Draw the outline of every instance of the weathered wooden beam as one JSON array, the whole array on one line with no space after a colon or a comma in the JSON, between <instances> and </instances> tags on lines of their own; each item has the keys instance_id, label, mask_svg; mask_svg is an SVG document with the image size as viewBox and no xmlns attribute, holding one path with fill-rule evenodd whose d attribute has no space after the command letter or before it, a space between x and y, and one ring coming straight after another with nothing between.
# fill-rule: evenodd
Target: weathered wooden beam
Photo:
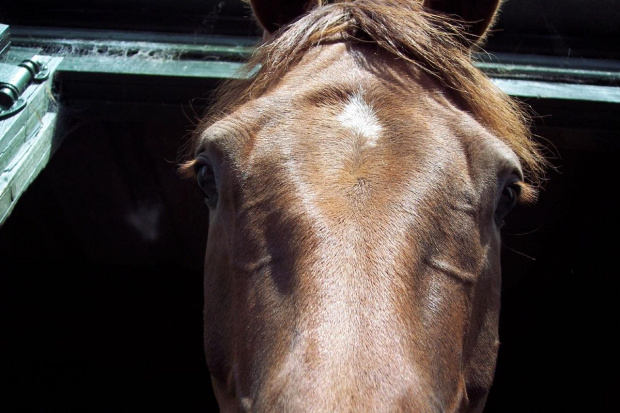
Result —
<instances>
[{"instance_id":1,"label":"weathered wooden beam","mask_svg":"<svg viewBox=\"0 0 620 413\"><path fill-rule=\"evenodd\" d=\"M618 99L620 92L620 67L618 71L606 70L596 70L572 69L508 64L504 65L498 63L490 64L481 62L476 64L487 72L506 93L520 97L530 97L548 99L566 99L620 103ZM218 80L239 77L239 69L244 65L240 62L222 61L166 60L143 58L138 56L128 57L88 56L69 57L65 58L59 70L63 78L84 81L95 76L112 77L126 86L133 80L127 77L132 76L136 86L159 83L162 90L181 79L198 82L202 79L213 79ZM612 84L589 84L585 82L594 80L598 83L606 82ZM149 93L158 93L150 88Z\"/></svg>"},{"instance_id":2,"label":"weathered wooden beam","mask_svg":"<svg viewBox=\"0 0 620 413\"><path fill-rule=\"evenodd\" d=\"M16 43L23 47L38 48L46 54L61 54L65 56L87 56L130 57L135 56L145 58L172 60L216 60L243 61L251 54L260 38L255 37L242 37L215 35L192 35L175 33L131 32L104 30L90 30L67 28L11 27L12 35Z\"/></svg>"},{"instance_id":3,"label":"weathered wooden beam","mask_svg":"<svg viewBox=\"0 0 620 413\"><path fill-rule=\"evenodd\" d=\"M56 120L56 114L51 112L46 112L40 121L40 128L37 133L24 143L12 159L10 164L4 169L0 175L0 227L11 213L21 196L47 163L51 155L52 147L52 142Z\"/></svg>"},{"instance_id":4,"label":"weathered wooden beam","mask_svg":"<svg viewBox=\"0 0 620 413\"><path fill-rule=\"evenodd\" d=\"M492 81L506 93L512 96L519 97L542 99L551 99L581 101L616 103L620 103L620 87L616 86L605 86L577 84L528 80L510 79L496 78Z\"/></svg>"},{"instance_id":5,"label":"weathered wooden beam","mask_svg":"<svg viewBox=\"0 0 620 413\"><path fill-rule=\"evenodd\" d=\"M495 77L526 80L530 80L611 86L620 86L620 61L616 60L576 58L551 56L505 53L485 54L481 53L474 56L477 66L491 76Z\"/></svg>"},{"instance_id":6,"label":"weathered wooden beam","mask_svg":"<svg viewBox=\"0 0 620 413\"><path fill-rule=\"evenodd\" d=\"M4 24L0 24L0 56L5 53L8 49L10 45L10 35L9 26Z\"/></svg>"},{"instance_id":7,"label":"weathered wooden beam","mask_svg":"<svg viewBox=\"0 0 620 413\"><path fill-rule=\"evenodd\" d=\"M22 110L5 119L0 121L0 226L4 222L14 207L17 201L47 162L52 149L52 135L54 128L56 115L53 110L50 98L50 79L43 83L31 83L23 92L19 98L27 103ZM36 56L27 56L44 63L52 75L62 60L58 57ZM19 62L14 56L4 58L6 62ZM23 57L23 53L17 53L18 56Z\"/></svg>"}]
</instances>

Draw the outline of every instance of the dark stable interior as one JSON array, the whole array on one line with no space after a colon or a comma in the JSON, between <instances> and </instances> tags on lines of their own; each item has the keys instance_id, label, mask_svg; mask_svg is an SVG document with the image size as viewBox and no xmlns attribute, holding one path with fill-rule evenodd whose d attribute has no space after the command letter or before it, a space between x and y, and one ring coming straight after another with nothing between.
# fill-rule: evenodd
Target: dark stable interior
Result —
<instances>
[{"instance_id":1,"label":"dark stable interior","mask_svg":"<svg viewBox=\"0 0 620 413\"><path fill-rule=\"evenodd\" d=\"M182 179L175 168L193 127L191 117L178 107L161 114L145 113L141 116L102 116L98 111L61 109L58 135L65 139L48 165L29 188L0 232L2 341L2 411L201 411L215 405L202 348L202 265L209 215L192 180ZM564 118L544 117L537 122L536 132L550 149L557 172L553 170L536 206L517 206L503 231L503 297L500 329L501 345L496 378L485 412L610 411L617 386L617 307L620 297L615 265L617 218L610 181L615 174L618 145L612 134L617 122L585 128L590 122L572 114ZM573 103L571 110L604 118L605 109L587 102ZM557 109L559 103L539 102L537 109L541 115ZM572 122L580 125L565 129L556 126Z\"/></svg>"}]
</instances>

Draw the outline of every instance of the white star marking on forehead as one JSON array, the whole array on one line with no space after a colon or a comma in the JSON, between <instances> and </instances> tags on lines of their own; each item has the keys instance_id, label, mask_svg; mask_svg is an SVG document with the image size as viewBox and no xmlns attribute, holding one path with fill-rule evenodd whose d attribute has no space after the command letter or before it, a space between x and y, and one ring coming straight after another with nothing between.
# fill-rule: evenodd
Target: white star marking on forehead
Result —
<instances>
[{"instance_id":1,"label":"white star marking on forehead","mask_svg":"<svg viewBox=\"0 0 620 413\"><path fill-rule=\"evenodd\" d=\"M382 127L372 107L366 103L360 94L354 94L347 103L343 111L337 118L342 125L357 134L366 138L366 145L373 148L381 135Z\"/></svg>"}]
</instances>

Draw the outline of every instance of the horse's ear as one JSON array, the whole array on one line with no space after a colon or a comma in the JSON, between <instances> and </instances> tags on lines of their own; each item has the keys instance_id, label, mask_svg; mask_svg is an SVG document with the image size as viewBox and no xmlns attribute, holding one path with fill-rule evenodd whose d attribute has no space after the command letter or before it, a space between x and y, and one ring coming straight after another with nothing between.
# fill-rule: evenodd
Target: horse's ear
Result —
<instances>
[{"instance_id":1,"label":"horse's ear","mask_svg":"<svg viewBox=\"0 0 620 413\"><path fill-rule=\"evenodd\" d=\"M253 12L258 21L265 30L269 33L276 31L281 27L289 23L321 3L321 0L250 0Z\"/></svg>"},{"instance_id":2,"label":"horse's ear","mask_svg":"<svg viewBox=\"0 0 620 413\"><path fill-rule=\"evenodd\" d=\"M466 34L473 45L482 40L488 29L492 26L499 7L503 0L424 0L424 7L429 11L455 17L461 20L465 23Z\"/></svg>"}]
</instances>

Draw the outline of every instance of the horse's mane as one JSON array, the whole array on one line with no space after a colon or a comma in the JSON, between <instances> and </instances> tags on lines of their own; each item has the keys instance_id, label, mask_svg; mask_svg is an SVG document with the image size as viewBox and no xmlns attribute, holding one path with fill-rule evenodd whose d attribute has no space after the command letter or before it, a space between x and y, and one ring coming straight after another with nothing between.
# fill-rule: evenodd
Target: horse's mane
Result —
<instances>
[{"instance_id":1,"label":"horse's mane","mask_svg":"<svg viewBox=\"0 0 620 413\"><path fill-rule=\"evenodd\" d=\"M421 69L452 90L462 103L480 122L491 130L512 149L520 159L528 182L536 185L542 182L546 162L537 145L530 137L529 118L520 105L505 94L474 66L471 59L471 50L459 24L447 17L427 12L423 9L421 2L393 0L336 0L336 2L317 7L295 22L282 28L258 47L246 66L241 78L228 80L216 91L215 100L199 130L216 121L250 100L259 97L278 81L289 68L298 61L308 49L323 42L338 40L369 43L373 42L383 49Z\"/></svg>"}]
</instances>

